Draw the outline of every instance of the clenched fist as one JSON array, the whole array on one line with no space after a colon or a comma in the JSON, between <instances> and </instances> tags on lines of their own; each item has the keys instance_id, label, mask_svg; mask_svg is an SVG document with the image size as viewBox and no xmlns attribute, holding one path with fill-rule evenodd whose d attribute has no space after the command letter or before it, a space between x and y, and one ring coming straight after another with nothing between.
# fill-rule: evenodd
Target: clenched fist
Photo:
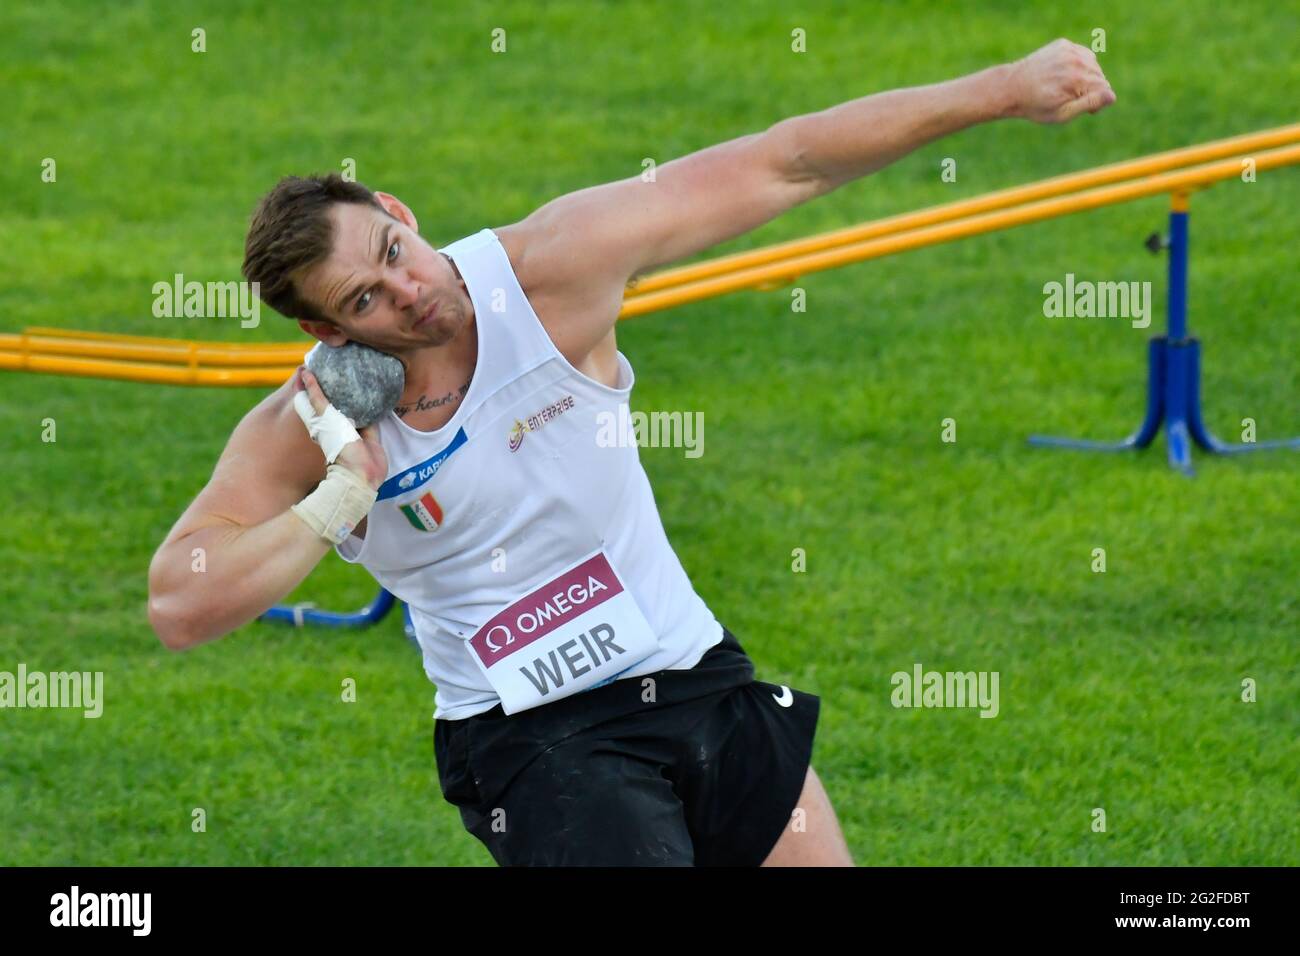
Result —
<instances>
[{"instance_id":1,"label":"clenched fist","mask_svg":"<svg viewBox=\"0 0 1300 956\"><path fill-rule=\"evenodd\" d=\"M1046 45L1011 65L1008 76L1011 89L1012 115L1043 124L1064 123L1084 112L1095 113L1116 101L1116 96L1100 67L1094 53L1086 47L1061 38Z\"/></svg>"}]
</instances>

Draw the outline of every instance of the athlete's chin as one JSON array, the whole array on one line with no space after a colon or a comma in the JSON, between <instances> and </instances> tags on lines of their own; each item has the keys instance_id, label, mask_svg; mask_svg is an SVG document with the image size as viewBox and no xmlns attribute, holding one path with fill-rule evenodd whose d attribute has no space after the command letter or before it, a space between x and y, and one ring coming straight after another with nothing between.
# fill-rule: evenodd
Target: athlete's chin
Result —
<instances>
[{"instance_id":1,"label":"athlete's chin","mask_svg":"<svg viewBox=\"0 0 1300 956\"><path fill-rule=\"evenodd\" d=\"M455 314L448 315L435 315L432 321L426 323L416 328L429 343L436 345L445 344L453 340L463 327L462 317Z\"/></svg>"},{"instance_id":2,"label":"athlete's chin","mask_svg":"<svg viewBox=\"0 0 1300 956\"><path fill-rule=\"evenodd\" d=\"M425 341L433 345L443 345L452 340L456 335L457 327L436 319L434 321L423 326L418 329Z\"/></svg>"}]
</instances>

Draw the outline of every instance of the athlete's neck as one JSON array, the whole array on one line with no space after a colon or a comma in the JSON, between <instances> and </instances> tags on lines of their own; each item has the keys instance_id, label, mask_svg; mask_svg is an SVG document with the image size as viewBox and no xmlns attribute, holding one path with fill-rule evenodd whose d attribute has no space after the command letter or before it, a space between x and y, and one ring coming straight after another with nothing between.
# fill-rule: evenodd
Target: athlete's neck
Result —
<instances>
[{"instance_id":1,"label":"athlete's neck","mask_svg":"<svg viewBox=\"0 0 1300 956\"><path fill-rule=\"evenodd\" d=\"M400 355L406 370L406 381L399 405L409 406L418 405L421 397L460 392L459 386L471 379L476 368L478 355L478 336L475 314L471 311L468 319L453 339L441 345L424 347Z\"/></svg>"}]
</instances>

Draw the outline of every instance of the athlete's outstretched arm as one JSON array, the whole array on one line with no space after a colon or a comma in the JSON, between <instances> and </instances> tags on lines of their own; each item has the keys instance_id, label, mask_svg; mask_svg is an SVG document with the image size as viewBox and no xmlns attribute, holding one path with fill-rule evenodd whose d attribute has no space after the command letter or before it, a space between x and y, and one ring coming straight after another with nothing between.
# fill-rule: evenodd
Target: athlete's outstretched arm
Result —
<instances>
[{"instance_id":1,"label":"athlete's outstretched arm","mask_svg":"<svg viewBox=\"0 0 1300 956\"><path fill-rule=\"evenodd\" d=\"M1063 123L1085 112L1094 113L1114 102L1116 98L1091 49L1060 38L1015 63L1000 65L945 83L885 92L844 103L829 109L783 121L792 127L795 152L792 162L801 175L817 182L819 195L882 168L923 145L976 124L1002 118L1025 118L1041 123Z\"/></svg>"},{"instance_id":2,"label":"athlete's outstretched arm","mask_svg":"<svg viewBox=\"0 0 1300 956\"><path fill-rule=\"evenodd\" d=\"M1095 113L1116 99L1091 50L1060 38L1014 63L999 65L943 83L883 92L845 102L824 110L781 120L765 131L730 140L661 165L654 172L577 191L552 200L519 224L530 236L529 257L551 284L573 283L584 287L612 281L620 288L631 276L687 257L756 228L793 207L878 170L927 143L979 123L1012 116L1046 124L1065 122L1084 112Z\"/></svg>"}]
</instances>

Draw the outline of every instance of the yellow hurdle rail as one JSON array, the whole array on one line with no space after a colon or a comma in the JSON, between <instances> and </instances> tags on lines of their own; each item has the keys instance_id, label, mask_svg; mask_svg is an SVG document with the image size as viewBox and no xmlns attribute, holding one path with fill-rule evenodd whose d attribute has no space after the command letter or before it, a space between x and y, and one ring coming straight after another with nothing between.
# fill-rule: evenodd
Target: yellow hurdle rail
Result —
<instances>
[{"instance_id":1,"label":"yellow hurdle rail","mask_svg":"<svg viewBox=\"0 0 1300 956\"><path fill-rule=\"evenodd\" d=\"M213 368L132 361L121 361L0 351L0 370L21 371L80 377L88 377L147 383L198 386L280 386L292 376L302 359L284 366L255 368Z\"/></svg>"},{"instance_id":2,"label":"yellow hurdle rail","mask_svg":"<svg viewBox=\"0 0 1300 956\"><path fill-rule=\"evenodd\" d=\"M170 364L242 367L247 366L284 366L301 360L311 343L232 344L179 340L153 342L125 336L112 340L75 336L47 336L30 327L21 334L0 334L0 351L25 352L32 355L76 356L90 358L123 359Z\"/></svg>"},{"instance_id":3,"label":"yellow hurdle rail","mask_svg":"<svg viewBox=\"0 0 1300 956\"><path fill-rule=\"evenodd\" d=\"M1244 160L1253 160L1257 172L1300 162L1300 123L1174 150L1052 178L963 200L668 270L630 281L618 319L625 319L749 288L767 290L783 286L806 274L1161 193L1169 193L1185 209L1189 192L1241 174ZM19 334L0 334L0 369L7 370L195 386L277 386L289 379L314 342L228 343L32 327Z\"/></svg>"}]
</instances>

